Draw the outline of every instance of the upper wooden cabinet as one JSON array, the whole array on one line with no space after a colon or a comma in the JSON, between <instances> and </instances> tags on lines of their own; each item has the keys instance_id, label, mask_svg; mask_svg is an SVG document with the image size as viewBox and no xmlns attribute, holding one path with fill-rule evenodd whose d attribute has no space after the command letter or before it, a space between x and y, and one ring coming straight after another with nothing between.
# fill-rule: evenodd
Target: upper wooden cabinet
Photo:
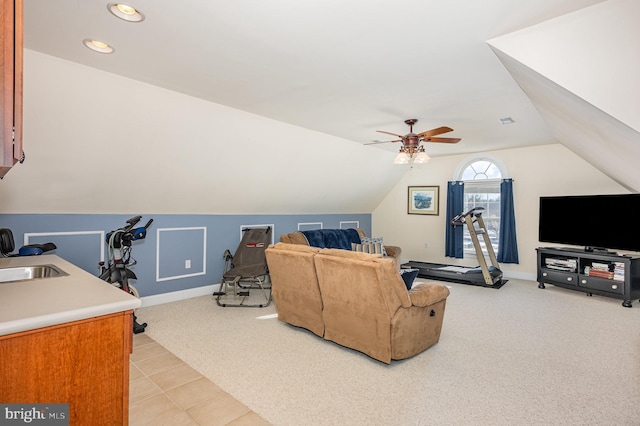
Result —
<instances>
[{"instance_id":1,"label":"upper wooden cabinet","mask_svg":"<svg viewBox=\"0 0 640 426\"><path fill-rule=\"evenodd\" d=\"M0 71L2 75L2 80L0 84L0 99L2 103L2 110L0 114L0 179L23 157L22 138L23 45L23 0L1 0L0 19L2 23L2 34L0 40Z\"/></svg>"}]
</instances>

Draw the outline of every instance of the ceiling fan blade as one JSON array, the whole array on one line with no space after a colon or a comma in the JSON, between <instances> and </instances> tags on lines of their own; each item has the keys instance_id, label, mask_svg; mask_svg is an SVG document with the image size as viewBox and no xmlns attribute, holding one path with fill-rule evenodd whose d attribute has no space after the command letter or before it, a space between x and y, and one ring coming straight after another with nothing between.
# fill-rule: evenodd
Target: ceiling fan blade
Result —
<instances>
[{"instance_id":1,"label":"ceiling fan blade","mask_svg":"<svg viewBox=\"0 0 640 426\"><path fill-rule=\"evenodd\" d=\"M396 142L400 142L402 141L401 139L399 140L381 141L374 141L369 143L365 143L362 145L369 145L378 144L387 143Z\"/></svg>"},{"instance_id":2,"label":"ceiling fan blade","mask_svg":"<svg viewBox=\"0 0 640 426\"><path fill-rule=\"evenodd\" d=\"M390 132L377 130L377 132L383 133L398 137L403 138L405 137L402 135L395 134Z\"/></svg>"},{"instance_id":3,"label":"ceiling fan blade","mask_svg":"<svg viewBox=\"0 0 640 426\"><path fill-rule=\"evenodd\" d=\"M453 131L451 128L444 126L437 128L423 132L419 133L417 136L421 138L426 138L437 135Z\"/></svg>"},{"instance_id":4,"label":"ceiling fan blade","mask_svg":"<svg viewBox=\"0 0 640 426\"><path fill-rule=\"evenodd\" d=\"M425 138L424 141L425 142L446 143L457 143L462 140L460 139L462 138L442 138L436 137L434 138Z\"/></svg>"}]
</instances>

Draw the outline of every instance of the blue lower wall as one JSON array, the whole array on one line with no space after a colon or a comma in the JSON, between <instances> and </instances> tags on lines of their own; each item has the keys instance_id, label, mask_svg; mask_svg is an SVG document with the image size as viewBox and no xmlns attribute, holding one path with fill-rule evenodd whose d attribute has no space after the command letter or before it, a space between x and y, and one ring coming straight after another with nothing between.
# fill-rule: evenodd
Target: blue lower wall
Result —
<instances>
[{"instance_id":1,"label":"blue lower wall","mask_svg":"<svg viewBox=\"0 0 640 426\"><path fill-rule=\"evenodd\" d=\"M220 283L224 266L223 253L228 249L234 254L240 241L243 227L273 226L275 243L279 240L280 235L298 230L360 227L371 236L371 214L285 215L144 215L138 226L143 226L150 218L154 219L146 238L132 243L132 256L138 263L132 269L139 278L134 284L143 297ZM19 247L25 244L52 242L58 247L53 253L97 276L99 272L98 264L107 257L105 238L107 233L123 226L132 215L94 214L0 214L0 228L10 228L13 234L17 253ZM185 267L188 260L191 267Z\"/></svg>"}]
</instances>

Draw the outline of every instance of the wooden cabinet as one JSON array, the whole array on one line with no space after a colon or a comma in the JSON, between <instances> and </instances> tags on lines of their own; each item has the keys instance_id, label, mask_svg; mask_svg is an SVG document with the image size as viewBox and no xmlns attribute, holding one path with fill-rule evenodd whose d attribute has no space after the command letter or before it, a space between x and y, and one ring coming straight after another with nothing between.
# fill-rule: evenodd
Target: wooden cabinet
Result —
<instances>
[{"instance_id":1,"label":"wooden cabinet","mask_svg":"<svg viewBox=\"0 0 640 426\"><path fill-rule=\"evenodd\" d=\"M2 78L0 85L0 99L2 103L2 109L0 115L0 178L4 177L11 167L23 159L22 138L23 46L23 0L0 0L1 4L0 15L2 22L2 34L0 38L0 67Z\"/></svg>"},{"instance_id":2,"label":"wooden cabinet","mask_svg":"<svg viewBox=\"0 0 640 426\"><path fill-rule=\"evenodd\" d=\"M132 311L122 312L4 336L0 336L0 358L2 362L0 369L0 400L4 403L52 403L69 404L69 425L128 425L129 387L129 360L132 349Z\"/></svg>"},{"instance_id":3,"label":"wooden cabinet","mask_svg":"<svg viewBox=\"0 0 640 426\"><path fill-rule=\"evenodd\" d=\"M605 252L587 252L583 250L564 248L537 248L537 278L540 288L544 289L546 283L561 287L584 292L590 295L594 294L621 299L623 300L622 306L632 307L632 299L640 298L640 257L634 256L619 255Z\"/></svg>"}]
</instances>

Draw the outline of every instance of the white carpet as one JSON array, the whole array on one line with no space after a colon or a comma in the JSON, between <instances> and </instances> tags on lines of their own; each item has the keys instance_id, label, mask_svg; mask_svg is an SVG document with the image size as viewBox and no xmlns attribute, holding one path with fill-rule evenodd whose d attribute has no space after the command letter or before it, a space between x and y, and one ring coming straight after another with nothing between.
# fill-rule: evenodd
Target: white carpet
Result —
<instances>
[{"instance_id":1,"label":"white carpet","mask_svg":"<svg viewBox=\"0 0 640 426\"><path fill-rule=\"evenodd\" d=\"M357 352L324 340L305 330L292 327L274 319L256 319L276 312L274 308L221 308L208 296L138 309L138 322L148 322L147 334L274 425L634 425L640 425L640 303L635 299L633 308L623 308L619 300L587 295L549 286L541 291L533 281L511 280L499 290L451 283L440 342L416 357L386 365Z\"/></svg>"}]
</instances>

